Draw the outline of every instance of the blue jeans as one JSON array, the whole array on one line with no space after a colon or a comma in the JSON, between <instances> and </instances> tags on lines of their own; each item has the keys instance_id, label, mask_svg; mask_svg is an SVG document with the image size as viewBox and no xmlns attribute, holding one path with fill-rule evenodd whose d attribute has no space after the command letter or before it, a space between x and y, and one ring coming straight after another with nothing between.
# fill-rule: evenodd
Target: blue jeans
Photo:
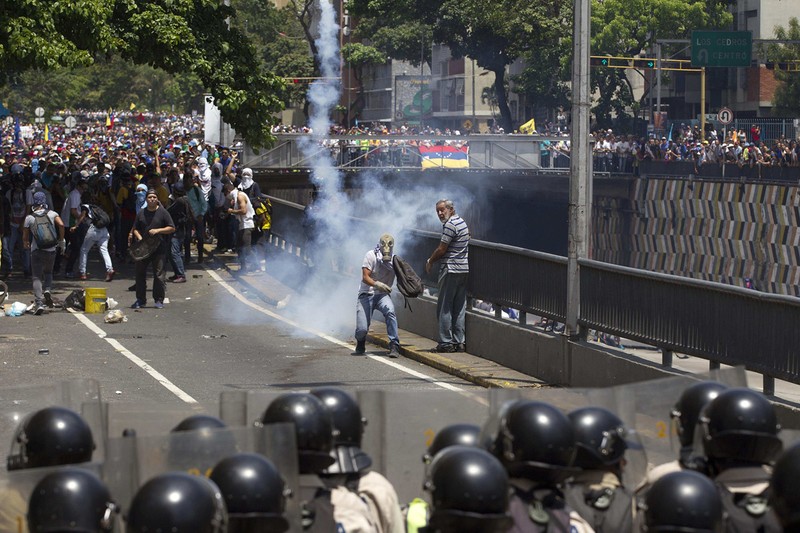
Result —
<instances>
[{"instance_id":1,"label":"blue jeans","mask_svg":"<svg viewBox=\"0 0 800 533\"><path fill-rule=\"evenodd\" d=\"M373 312L377 310L381 312L385 319L387 331L387 335L391 343L399 344L397 320L393 302L388 294L376 291L374 295L365 294L359 295L357 306L355 339L362 342L366 337L370 325Z\"/></svg>"},{"instance_id":2,"label":"blue jeans","mask_svg":"<svg viewBox=\"0 0 800 533\"><path fill-rule=\"evenodd\" d=\"M169 259L175 276L181 277L185 277L185 269L181 251L184 240L184 235L183 231L177 231L172 234L171 243L171 250Z\"/></svg>"},{"instance_id":3,"label":"blue jeans","mask_svg":"<svg viewBox=\"0 0 800 533\"><path fill-rule=\"evenodd\" d=\"M2 268L3 272L10 272L13 268L13 259L15 250L17 243L22 241L22 225L17 226L11 225L7 229L6 235L2 237ZM23 272L30 272L30 250L22 250ZM31 234L31 239L34 239Z\"/></svg>"},{"instance_id":4,"label":"blue jeans","mask_svg":"<svg viewBox=\"0 0 800 533\"><path fill-rule=\"evenodd\" d=\"M465 344L466 291L468 274L464 273L455 274L442 271L439 276L438 287L437 314L439 326L439 344L446 345Z\"/></svg>"}]
</instances>

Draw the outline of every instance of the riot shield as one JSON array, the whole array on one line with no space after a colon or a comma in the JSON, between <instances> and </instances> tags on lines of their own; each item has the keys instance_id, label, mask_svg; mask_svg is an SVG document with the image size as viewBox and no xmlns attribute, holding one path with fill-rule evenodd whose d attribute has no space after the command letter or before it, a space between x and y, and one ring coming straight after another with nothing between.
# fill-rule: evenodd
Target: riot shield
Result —
<instances>
[{"instance_id":1,"label":"riot shield","mask_svg":"<svg viewBox=\"0 0 800 533\"><path fill-rule=\"evenodd\" d=\"M105 422L101 400L99 383L90 379L78 379L59 382L47 385L8 387L0 388L0 441L6 448L7 456L12 448L18 448L19 443L15 443L16 437L27 417L42 409L55 406L68 408L81 416L91 429L95 447L92 456L92 461L101 462L105 456L104 448Z\"/></svg>"},{"instance_id":2,"label":"riot shield","mask_svg":"<svg viewBox=\"0 0 800 533\"><path fill-rule=\"evenodd\" d=\"M231 427L177 432L158 435L146 435L130 434L109 439L107 445L107 457L103 470L104 480L123 508L127 509L138 488L151 478L164 472L177 471L208 477L216 464L225 457L241 452L259 453L271 460L279 470L289 490L296 495L298 474L296 444L294 428L291 424L275 424L263 428L255 427ZM300 514L291 498L287 502L287 518Z\"/></svg>"}]
</instances>

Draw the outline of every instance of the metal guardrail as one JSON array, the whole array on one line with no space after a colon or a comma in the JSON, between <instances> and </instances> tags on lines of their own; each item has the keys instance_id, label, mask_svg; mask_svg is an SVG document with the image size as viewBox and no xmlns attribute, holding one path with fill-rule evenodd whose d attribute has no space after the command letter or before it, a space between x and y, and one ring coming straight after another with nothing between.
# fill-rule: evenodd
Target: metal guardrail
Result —
<instances>
[{"instance_id":1,"label":"metal guardrail","mask_svg":"<svg viewBox=\"0 0 800 533\"><path fill-rule=\"evenodd\" d=\"M660 349L664 366L672 366L672 353L677 352L707 359L712 369L721 364L744 367L764 375L764 394L774 394L774 378L800 384L800 332L796 326L800 321L800 299L721 284L614 265L587 259L579 260L581 287L579 322L583 329L594 329L644 343ZM532 314L560 321L565 321L567 292L567 258L473 239L470 244L470 271L468 290L470 297L520 311L520 324L526 325L525 314ZM303 206L273 198L273 245L302 257L305 238L301 223ZM424 274L424 261L439 242L439 233L409 230L397 240L405 243L404 256L416 269L428 286L435 287L436 278ZM374 233L380 231L378 223L353 218L354 224Z\"/></svg>"}]
</instances>

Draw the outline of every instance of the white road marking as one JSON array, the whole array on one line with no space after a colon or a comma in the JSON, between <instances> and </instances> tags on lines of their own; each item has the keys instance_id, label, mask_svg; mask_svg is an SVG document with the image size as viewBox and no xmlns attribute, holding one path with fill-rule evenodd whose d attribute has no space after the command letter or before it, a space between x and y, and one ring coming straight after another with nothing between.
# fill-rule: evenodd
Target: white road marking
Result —
<instances>
[{"instance_id":1,"label":"white road marking","mask_svg":"<svg viewBox=\"0 0 800 533\"><path fill-rule=\"evenodd\" d=\"M291 326L298 329L305 331L346 349L350 350L354 349L352 345L339 339L305 326L295 321L280 315L272 311L253 302L241 294L214 271L206 267L206 270L212 278L216 281L232 295L246 305L255 310ZM422 373L408 368L394 361L381 357L370 355L365 355L370 359L392 367L420 379L425 380L435 385L448 390L470 395L466 390L454 385L439 381Z\"/></svg>"},{"instance_id":2,"label":"white road marking","mask_svg":"<svg viewBox=\"0 0 800 533\"><path fill-rule=\"evenodd\" d=\"M99 337L109 343L115 350L123 355L147 373L163 386L183 401L190 404L194 404L199 403L195 399L178 387L147 363L123 346L118 340L107 337L107 333L83 314L70 310L76 318Z\"/></svg>"}]
</instances>

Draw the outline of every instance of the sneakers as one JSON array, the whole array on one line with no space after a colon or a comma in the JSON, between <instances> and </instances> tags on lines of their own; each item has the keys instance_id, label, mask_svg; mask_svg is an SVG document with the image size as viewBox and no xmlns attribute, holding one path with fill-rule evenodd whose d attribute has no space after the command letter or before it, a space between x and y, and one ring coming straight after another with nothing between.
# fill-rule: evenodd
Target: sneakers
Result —
<instances>
[{"instance_id":1,"label":"sneakers","mask_svg":"<svg viewBox=\"0 0 800 533\"><path fill-rule=\"evenodd\" d=\"M106 282L110 282L112 281L115 274L115 271L113 270L108 270L106 276L105 280Z\"/></svg>"},{"instance_id":2,"label":"sneakers","mask_svg":"<svg viewBox=\"0 0 800 533\"><path fill-rule=\"evenodd\" d=\"M48 290L43 293L45 305L50 308L54 308L54 303L52 299L51 292Z\"/></svg>"},{"instance_id":3,"label":"sneakers","mask_svg":"<svg viewBox=\"0 0 800 533\"><path fill-rule=\"evenodd\" d=\"M81 273L79 277L80 280L83 281L88 280L88 278L87 274L83 273Z\"/></svg>"},{"instance_id":4,"label":"sneakers","mask_svg":"<svg viewBox=\"0 0 800 533\"><path fill-rule=\"evenodd\" d=\"M43 314L44 312L44 306L40 305L37 305L33 313L34 315L39 316Z\"/></svg>"},{"instance_id":5,"label":"sneakers","mask_svg":"<svg viewBox=\"0 0 800 533\"><path fill-rule=\"evenodd\" d=\"M455 351L458 352L466 352L466 347L465 343L460 343L456 345L456 347Z\"/></svg>"},{"instance_id":6,"label":"sneakers","mask_svg":"<svg viewBox=\"0 0 800 533\"><path fill-rule=\"evenodd\" d=\"M456 350L456 346L449 344L437 344L437 346L430 351L437 353L454 353Z\"/></svg>"},{"instance_id":7,"label":"sneakers","mask_svg":"<svg viewBox=\"0 0 800 533\"><path fill-rule=\"evenodd\" d=\"M167 280L171 282L175 280L177 278L181 276L176 275L172 275L167 278Z\"/></svg>"},{"instance_id":8,"label":"sneakers","mask_svg":"<svg viewBox=\"0 0 800 533\"><path fill-rule=\"evenodd\" d=\"M132 310L133 309L140 309L144 307L145 307L145 302L141 302L137 300L131 305Z\"/></svg>"},{"instance_id":9,"label":"sneakers","mask_svg":"<svg viewBox=\"0 0 800 533\"><path fill-rule=\"evenodd\" d=\"M354 353L354 355L361 355L365 354L365 340L360 340L362 341L357 341L356 346Z\"/></svg>"},{"instance_id":10,"label":"sneakers","mask_svg":"<svg viewBox=\"0 0 800 533\"><path fill-rule=\"evenodd\" d=\"M186 276L178 276L171 279L171 282L176 283L184 283L187 281L185 277Z\"/></svg>"},{"instance_id":11,"label":"sneakers","mask_svg":"<svg viewBox=\"0 0 800 533\"><path fill-rule=\"evenodd\" d=\"M157 309L163 309L164 307L164 305L162 301L155 301L154 306Z\"/></svg>"},{"instance_id":12,"label":"sneakers","mask_svg":"<svg viewBox=\"0 0 800 533\"><path fill-rule=\"evenodd\" d=\"M391 358L398 358L400 354L399 347L399 345L395 343L391 343L389 351L387 355Z\"/></svg>"}]
</instances>

